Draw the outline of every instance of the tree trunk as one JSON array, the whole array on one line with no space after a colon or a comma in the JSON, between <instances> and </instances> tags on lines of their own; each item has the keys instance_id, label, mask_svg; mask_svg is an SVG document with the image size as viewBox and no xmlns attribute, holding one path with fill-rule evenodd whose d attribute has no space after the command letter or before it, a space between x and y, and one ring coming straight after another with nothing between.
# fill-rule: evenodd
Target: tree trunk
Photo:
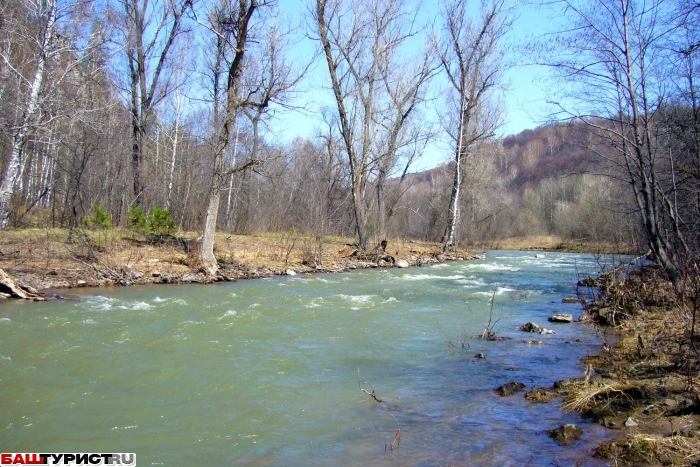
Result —
<instances>
[{"instance_id":1,"label":"tree trunk","mask_svg":"<svg viewBox=\"0 0 700 467\"><path fill-rule=\"evenodd\" d=\"M455 160L455 166L453 182L448 210L447 227L442 240L443 246L443 253L447 252L450 246L454 246L456 226L459 218L459 197L461 189L461 157L458 150L458 153Z\"/></svg>"},{"instance_id":2,"label":"tree trunk","mask_svg":"<svg viewBox=\"0 0 700 467\"><path fill-rule=\"evenodd\" d=\"M227 177L254 164L254 160L224 172L224 158L231 136L239 110L244 104L239 98L238 94L243 68L243 61L248 39L248 27L253 14L259 5L258 0L251 0L249 5L246 0L241 0L235 19L236 26L236 36L232 38L235 43L235 54L228 67L226 91L226 107L224 121L216 137L213 165L213 172L201 249L199 255L200 262L206 273L211 276L215 275L218 270L218 265L213 252L214 238L220 200L220 191ZM221 22L213 25L218 31L224 26ZM222 49L218 49L216 54L220 54ZM222 36L220 31L217 37ZM230 29L230 25L225 26Z\"/></svg>"},{"instance_id":3,"label":"tree trunk","mask_svg":"<svg viewBox=\"0 0 700 467\"><path fill-rule=\"evenodd\" d=\"M214 180L209 195L209 201L206 213L206 217L200 255L200 265L209 276L214 276L218 269L218 264L213 251L214 245L214 241L218 212L220 201L220 185L219 180Z\"/></svg>"}]
</instances>

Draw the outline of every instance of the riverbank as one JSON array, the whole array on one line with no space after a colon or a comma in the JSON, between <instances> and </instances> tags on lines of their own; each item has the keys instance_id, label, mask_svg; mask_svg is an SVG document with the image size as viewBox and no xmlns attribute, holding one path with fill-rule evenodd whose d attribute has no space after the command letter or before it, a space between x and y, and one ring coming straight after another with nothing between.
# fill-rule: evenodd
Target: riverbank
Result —
<instances>
[{"instance_id":1,"label":"riverbank","mask_svg":"<svg viewBox=\"0 0 700 467\"><path fill-rule=\"evenodd\" d=\"M588 367L585 377L558 383L555 387L564 398L562 409L579 413L618 433L615 440L601 444L594 452L595 457L613 461L614 465L689 466L700 465L700 336L697 325L698 283L686 282L685 294L678 294L657 268L645 267L624 277L612 274L579 283L582 298L586 297L586 317L604 338L604 353L583 360Z\"/></svg>"},{"instance_id":2,"label":"riverbank","mask_svg":"<svg viewBox=\"0 0 700 467\"><path fill-rule=\"evenodd\" d=\"M71 236L67 229L24 229L4 231L0 239L0 268L21 283L40 291L61 288L223 281L263 277L290 273L335 272L364 268L427 265L457 259L475 259L480 257L465 247L461 247L447 255L442 255L441 244L401 239L390 239L384 249L379 244L364 255L355 254L352 238L331 237L313 238L293 232L252 235L236 235L221 233L216 234L215 252L221 268L218 278L207 277L199 271L195 255L197 233L187 231L177 236L149 237L128 230L78 231ZM473 248L498 247L504 249L539 250L605 253L626 251L612 245L590 245L579 242L565 242L555 237L532 237L501 242L493 245L478 245Z\"/></svg>"},{"instance_id":3,"label":"riverbank","mask_svg":"<svg viewBox=\"0 0 700 467\"><path fill-rule=\"evenodd\" d=\"M420 266L458 259L475 259L480 256L464 248L443 256L440 244L405 240L389 240L385 246L379 245L367 252L356 252L351 238L328 237L316 238L304 236L294 232L244 236L220 233L216 236L215 253L221 269L216 277L208 277L199 270L196 258L197 233L184 233L177 236L150 237L123 230L89 231L79 230L70 235L66 229L26 229L4 232L0 239L0 268L21 285L39 291L80 287L100 287L105 286L192 283L203 283L265 277L277 275L316 272L338 272L363 268Z\"/></svg>"}]
</instances>

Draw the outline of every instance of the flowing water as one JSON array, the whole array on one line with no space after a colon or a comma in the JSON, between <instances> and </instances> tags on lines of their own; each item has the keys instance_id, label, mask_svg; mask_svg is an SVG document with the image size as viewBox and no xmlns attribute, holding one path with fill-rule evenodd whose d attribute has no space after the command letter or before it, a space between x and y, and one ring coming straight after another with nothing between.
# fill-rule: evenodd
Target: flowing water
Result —
<instances>
[{"instance_id":1,"label":"flowing water","mask_svg":"<svg viewBox=\"0 0 700 467\"><path fill-rule=\"evenodd\" d=\"M136 452L138 465L186 466L191 465L572 465L581 458L584 465L601 465L585 452L605 435L603 429L557 409L557 404L529 404L521 395L501 399L493 389L509 381L521 381L531 388L551 385L556 380L583 374L579 359L599 351L600 340L591 327L581 324L549 324L546 318L556 312L582 313L579 306L561 304L562 297L573 295L576 275L596 271L596 261L591 255L557 254L538 260L532 252L489 251L487 259L426 267L286 277L204 286L162 286L87 290L76 300L30 303L8 302L0 305L0 442L2 452ZM571 422L582 424L586 435L571 446L561 446L547 437L546 430ZM471 336L481 333L491 314L498 334L510 340L486 341ZM557 335L524 334L516 328L531 320L556 331ZM398 421L402 436L399 450L384 450L393 441ZM378 404L358 389L358 369L363 387L388 403ZM458 341L467 334L469 348L462 349ZM542 345L526 345L525 339L542 339ZM482 351L486 359L473 358Z\"/></svg>"}]
</instances>

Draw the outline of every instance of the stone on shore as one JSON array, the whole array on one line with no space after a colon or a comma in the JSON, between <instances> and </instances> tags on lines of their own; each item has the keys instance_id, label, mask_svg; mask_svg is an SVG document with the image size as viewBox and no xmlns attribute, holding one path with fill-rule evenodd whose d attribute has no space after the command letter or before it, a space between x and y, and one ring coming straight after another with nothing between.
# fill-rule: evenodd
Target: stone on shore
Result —
<instances>
[{"instance_id":1,"label":"stone on shore","mask_svg":"<svg viewBox=\"0 0 700 467\"><path fill-rule=\"evenodd\" d=\"M409 267L409 264L407 260L403 259L399 259L395 262L395 266L399 268L405 268Z\"/></svg>"},{"instance_id":2,"label":"stone on shore","mask_svg":"<svg viewBox=\"0 0 700 467\"><path fill-rule=\"evenodd\" d=\"M549 317L547 321L558 323L572 323L573 321L573 315L568 313L560 313Z\"/></svg>"}]
</instances>

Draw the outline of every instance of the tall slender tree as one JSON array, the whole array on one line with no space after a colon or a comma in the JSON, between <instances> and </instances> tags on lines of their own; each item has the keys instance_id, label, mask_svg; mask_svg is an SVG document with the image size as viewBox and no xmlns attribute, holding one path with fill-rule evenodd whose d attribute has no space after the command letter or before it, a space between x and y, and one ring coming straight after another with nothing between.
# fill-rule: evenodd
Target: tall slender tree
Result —
<instances>
[{"instance_id":1,"label":"tall slender tree","mask_svg":"<svg viewBox=\"0 0 700 467\"><path fill-rule=\"evenodd\" d=\"M447 126L454 143L453 180L448 207L447 221L442 240L444 252L455 244L455 234L459 220L460 194L462 189L463 173L465 161L473 153L475 145L492 137L499 121L499 116L493 112L495 108L489 100L501 82L504 65L501 54L504 36L510 28L513 20L512 9L504 0L482 0L479 19L471 19L469 11L469 2L465 0L450 0L444 4L442 12L443 27L441 39L436 41L443 69L449 82L451 111Z\"/></svg>"},{"instance_id":2,"label":"tall slender tree","mask_svg":"<svg viewBox=\"0 0 700 467\"><path fill-rule=\"evenodd\" d=\"M301 78L303 71L297 71L285 61L282 36L264 12L271 12L276 2L272 0L224 0L208 12L207 28L215 37L216 47L212 49L216 54L213 61L213 95L214 113L213 161L211 181L208 192L208 204L199 260L203 269L210 275L216 275L218 264L213 251L215 233L219 209L221 192L230 176L260 162L257 152L257 134L254 135L253 152L250 158L231 167L226 167L226 156L238 118L246 111L250 111L253 128L257 132L257 124L273 103L284 103L285 96Z\"/></svg>"}]
</instances>

